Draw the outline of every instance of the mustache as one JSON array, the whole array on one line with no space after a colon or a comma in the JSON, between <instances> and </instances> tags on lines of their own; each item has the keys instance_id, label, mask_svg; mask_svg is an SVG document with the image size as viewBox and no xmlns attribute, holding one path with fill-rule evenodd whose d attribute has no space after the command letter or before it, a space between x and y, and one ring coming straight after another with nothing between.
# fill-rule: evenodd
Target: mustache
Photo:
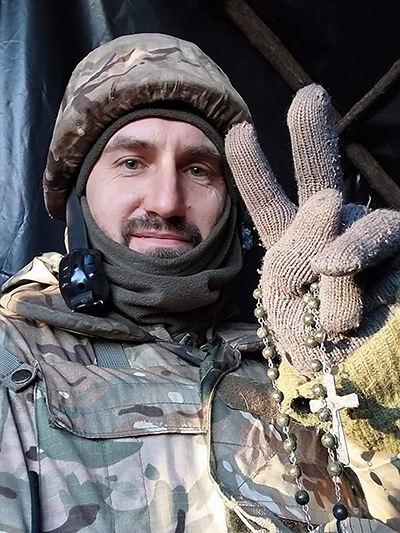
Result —
<instances>
[{"instance_id":1,"label":"mustache","mask_svg":"<svg viewBox=\"0 0 400 533\"><path fill-rule=\"evenodd\" d=\"M155 215L146 214L141 217L128 219L123 225L121 232L123 243L125 246L129 246L131 234L143 230L151 230L177 233L187 241L194 247L200 244L202 240L202 237L199 228L195 225L184 222L180 217L172 217L168 219L164 219Z\"/></svg>"}]
</instances>

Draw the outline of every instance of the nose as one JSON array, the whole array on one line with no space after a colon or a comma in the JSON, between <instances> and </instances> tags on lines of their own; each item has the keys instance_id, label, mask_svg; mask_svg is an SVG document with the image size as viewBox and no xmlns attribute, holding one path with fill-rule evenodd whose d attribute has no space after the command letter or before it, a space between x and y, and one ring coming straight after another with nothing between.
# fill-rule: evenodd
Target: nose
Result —
<instances>
[{"instance_id":1,"label":"nose","mask_svg":"<svg viewBox=\"0 0 400 533\"><path fill-rule=\"evenodd\" d=\"M160 166L152 181L152 186L147 197L145 210L150 214L155 214L165 219L173 217L179 217L183 218L186 210L182 178L173 161Z\"/></svg>"}]
</instances>

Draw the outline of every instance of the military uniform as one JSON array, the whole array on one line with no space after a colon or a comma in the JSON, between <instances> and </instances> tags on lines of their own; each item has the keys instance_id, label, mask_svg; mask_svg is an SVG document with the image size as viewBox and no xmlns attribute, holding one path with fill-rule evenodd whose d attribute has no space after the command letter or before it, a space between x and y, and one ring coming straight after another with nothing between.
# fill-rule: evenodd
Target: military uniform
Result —
<instances>
[{"instance_id":1,"label":"military uniform","mask_svg":"<svg viewBox=\"0 0 400 533\"><path fill-rule=\"evenodd\" d=\"M19 393L1 386L0 530L6 532L31 531L32 516L40 516L40 531L108 531L173 532L302 530L303 515L293 496L295 487L286 474L287 456L282 447L283 435L273 423L274 411L264 364L259 355L260 344L251 325L232 324L216 332L203 347L190 346L194 338L190 334L175 342L163 328L142 329L116 314L104 319L74 315L67 309L60 295L55 275L60 257L56 254L39 258L7 284L1 302L1 346L39 372L37 378ZM398 485L393 478L399 475L400 462L394 455L368 453L357 448L357 471L363 471L364 494L358 479L350 470L344 484L345 500L361 530L385 530L384 526L365 519L370 516L365 496L371 501L381 493L380 510L395 530L398 526ZM293 429L300 443L299 460L305 475L304 484L312 495L310 515L314 524L328 523L332 502L332 485L326 470L326 454L321 448L315 431L298 426ZM130 368L103 368L97 365L93 344L100 335L109 346L122 345ZM66 328L59 327L65 315L69 317ZM376 493L371 498L371 478Z\"/></svg>"}]
</instances>

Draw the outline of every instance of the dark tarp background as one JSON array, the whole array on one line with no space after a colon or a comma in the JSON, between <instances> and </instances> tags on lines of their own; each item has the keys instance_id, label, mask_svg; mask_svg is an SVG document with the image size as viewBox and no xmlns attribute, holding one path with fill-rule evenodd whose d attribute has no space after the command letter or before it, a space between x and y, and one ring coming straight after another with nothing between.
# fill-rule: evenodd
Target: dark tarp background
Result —
<instances>
[{"instance_id":1,"label":"dark tarp background","mask_svg":"<svg viewBox=\"0 0 400 533\"><path fill-rule=\"evenodd\" d=\"M123 34L145 32L168 33L195 42L222 67L249 105L254 116L262 145L275 171L291 197L295 198L288 137L285 124L285 115L293 95L285 83L229 18L221 1L176 0L72 0L55 2L51 0L0 0L0 118L0 282L5 280L40 252L51 250L63 251L63 225L47 216L42 199L41 180L54 121L69 76L76 64L93 48ZM398 27L400 8L398 0L387 1L329 0L322 2L311 0L248 0L249 4L275 33L315 81L321 83L330 92L334 104L343 115L371 88L400 55L400 33ZM357 127L355 133L394 180L400 183L400 97L398 91L393 91L388 98L369 114ZM356 200L365 201L371 192L363 182L360 189L356 170L344 162L349 185ZM376 205L380 204L379 198L372 193Z\"/></svg>"}]
</instances>

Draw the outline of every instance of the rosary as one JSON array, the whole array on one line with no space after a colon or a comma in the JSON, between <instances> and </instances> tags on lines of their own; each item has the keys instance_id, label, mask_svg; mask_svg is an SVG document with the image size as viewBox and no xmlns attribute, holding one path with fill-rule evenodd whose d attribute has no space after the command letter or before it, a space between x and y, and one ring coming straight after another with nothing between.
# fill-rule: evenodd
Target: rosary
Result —
<instances>
[{"instance_id":1,"label":"rosary","mask_svg":"<svg viewBox=\"0 0 400 533\"><path fill-rule=\"evenodd\" d=\"M321 437L321 444L327 451L329 458L328 471L332 479L337 502L333 507L332 513L337 522L338 533L342 533L345 529L342 524L348 516L348 511L345 505L341 503L341 492L340 477L343 473L343 468L350 463L340 412L344 408L353 408L359 405L357 394L351 394L344 396L337 396L334 377L329 366L325 344L327 333L320 327L319 312L320 301L318 297L319 289L319 282L314 282L303 296L304 310L303 320L307 330L307 337L303 340L308 348L318 350L318 356L311 361L311 368L315 378L322 377L322 383L316 383L312 388L313 398L310 402L310 409L323 424L323 433ZM281 429L285 436L283 446L288 455L290 465L288 471L289 476L293 479L297 486L295 497L296 502L301 506L306 519L308 531L313 531L309 509L310 496L303 486L301 469L297 462L295 451L297 447L296 439L289 432L290 419L283 409L282 403L284 396L278 386L279 368L273 363L277 353L273 343L271 332L268 328L268 320L262 304L262 291L260 286L252 293L257 302L254 313L260 325L257 331L257 335L263 342L264 346L262 353L268 364L267 376L271 381L273 389L272 397L278 403L278 414L276 418L276 423Z\"/></svg>"}]
</instances>

